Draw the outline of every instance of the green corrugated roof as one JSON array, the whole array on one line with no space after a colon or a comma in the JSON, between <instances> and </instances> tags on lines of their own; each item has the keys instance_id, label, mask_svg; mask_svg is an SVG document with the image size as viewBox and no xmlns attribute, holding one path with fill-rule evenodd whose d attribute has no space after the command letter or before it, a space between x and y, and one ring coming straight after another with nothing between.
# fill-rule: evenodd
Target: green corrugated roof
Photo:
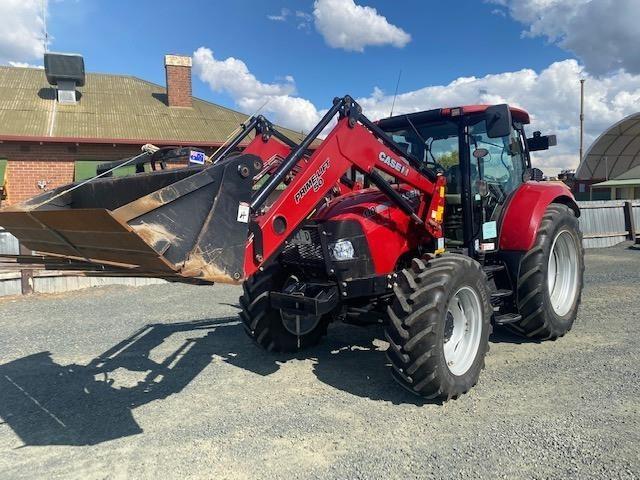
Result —
<instances>
[{"instance_id":1,"label":"green corrugated roof","mask_svg":"<svg viewBox=\"0 0 640 480\"><path fill-rule=\"evenodd\" d=\"M77 88L81 96L77 105L62 105L55 102L55 91L47 82L43 70L34 68L0 67L0 135L11 136L55 137L68 137L94 139L114 139L148 141L178 141L184 144L191 142L221 143L246 119L247 115L193 97L193 108L169 108L166 104L166 92L164 87L130 76L87 73L85 86ZM303 138L301 133L278 128L297 143Z\"/></svg>"},{"instance_id":2,"label":"green corrugated roof","mask_svg":"<svg viewBox=\"0 0 640 480\"><path fill-rule=\"evenodd\" d=\"M640 186L640 178L635 179L631 179L611 180L599 183L593 184L592 183L591 187L608 187L627 186L631 186L636 185Z\"/></svg>"},{"instance_id":3,"label":"green corrugated roof","mask_svg":"<svg viewBox=\"0 0 640 480\"><path fill-rule=\"evenodd\" d=\"M592 187L612 187L619 186L640 185L640 166L637 166L618 176L613 179L603 182L597 183L592 185Z\"/></svg>"}]
</instances>

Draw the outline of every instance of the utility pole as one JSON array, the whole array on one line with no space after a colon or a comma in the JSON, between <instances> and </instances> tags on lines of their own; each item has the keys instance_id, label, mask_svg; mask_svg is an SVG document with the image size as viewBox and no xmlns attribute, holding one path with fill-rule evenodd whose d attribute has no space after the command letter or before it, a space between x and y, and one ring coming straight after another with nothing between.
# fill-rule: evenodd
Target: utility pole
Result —
<instances>
[{"instance_id":1,"label":"utility pole","mask_svg":"<svg viewBox=\"0 0 640 480\"><path fill-rule=\"evenodd\" d=\"M581 96L580 101L580 139L579 162L582 162L583 156L583 148L584 126L584 87L585 79L580 79Z\"/></svg>"},{"instance_id":2,"label":"utility pole","mask_svg":"<svg viewBox=\"0 0 640 480\"><path fill-rule=\"evenodd\" d=\"M42 1L41 5L42 9L43 31L43 42L44 52L48 52L48 41L47 16L47 3L43 0Z\"/></svg>"}]
</instances>

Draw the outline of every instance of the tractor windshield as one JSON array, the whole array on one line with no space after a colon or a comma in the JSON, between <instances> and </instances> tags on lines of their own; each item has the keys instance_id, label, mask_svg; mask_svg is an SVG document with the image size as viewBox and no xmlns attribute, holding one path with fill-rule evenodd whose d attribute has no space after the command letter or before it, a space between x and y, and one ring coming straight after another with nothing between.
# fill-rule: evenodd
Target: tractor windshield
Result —
<instances>
[{"instance_id":1,"label":"tractor windshield","mask_svg":"<svg viewBox=\"0 0 640 480\"><path fill-rule=\"evenodd\" d=\"M436 170L442 172L459 163L459 142L458 137L459 127L456 122L448 121L429 123L416 125L409 121L407 128L391 132L392 139L410 153Z\"/></svg>"}]
</instances>

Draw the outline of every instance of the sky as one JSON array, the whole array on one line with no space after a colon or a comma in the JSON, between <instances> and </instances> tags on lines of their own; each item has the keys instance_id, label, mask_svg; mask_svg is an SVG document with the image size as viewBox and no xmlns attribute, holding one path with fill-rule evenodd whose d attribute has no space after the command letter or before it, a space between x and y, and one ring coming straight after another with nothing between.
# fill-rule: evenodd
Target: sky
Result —
<instances>
[{"instance_id":1,"label":"sky","mask_svg":"<svg viewBox=\"0 0 640 480\"><path fill-rule=\"evenodd\" d=\"M474 103L507 103L526 109L533 119L529 130L558 135L558 147L535 155L534 164L549 174L578 165L579 123L579 79L585 79L585 143L587 147L605 128L639 109L640 99L640 27L640 0L268 0L200 1L136 0L0 0L0 15L6 25L0 40L0 65L41 66L45 42L50 51L82 53L88 72L130 74L164 86L163 54L172 53L193 55L193 95L250 114L262 106L262 113L283 126L309 131L336 97L349 94L358 100L371 119L389 116L399 80L394 114Z\"/></svg>"}]
</instances>

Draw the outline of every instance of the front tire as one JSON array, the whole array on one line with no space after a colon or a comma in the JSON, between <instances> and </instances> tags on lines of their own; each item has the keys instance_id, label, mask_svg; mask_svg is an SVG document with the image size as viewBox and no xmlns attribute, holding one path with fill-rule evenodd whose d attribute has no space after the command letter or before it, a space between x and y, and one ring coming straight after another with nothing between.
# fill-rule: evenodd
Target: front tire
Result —
<instances>
[{"instance_id":1,"label":"front tire","mask_svg":"<svg viewBox=\"0 0 640 480\"><path fill-rule=\"evenodd\" d=\"M257 344L268 351L281 352L295 352L316 345L326 333L330 317L321 318L311 329L298 336L285 326L281 311L272 307L269 295L271 291L281 291L286 284L288 278L286 273L276 266L274 266L257 273L243 283L243 294L239 300L241 308L240 317L246 332Z\"/></svg>"},{"instance_id":2,"label":"front tire","mask_svg":"<svg viewBox=\"0 0 640 480\"><path fill-rule=\"evenodd\" d=\"M491 330L490 320L492 312L485 276L479 263L468 257L454 254L449 254L427 260L414 259L410 268L402 270L394 287L395 299L388 309L389 320L385 332L389 346L387 356L393 368L392 373L396 381L413 393L431 399L444 399L457 398L475 385L484 366L484 359L488 349L488 340Z\"/></svg>"},{"instance_id":3,"label":"front tire","mask_svg":"<svg viewBox=\"0 0 640 480\"><path fill-rule=\"evenodd\" d=\"M524 336L542 339L555 339L564 335L571 329L577 315L583 286L584 263L582 241L578 220L572 210L566 205L553 203L548 206L539 228L534 246L522 257L518 278L517 305L523 320L509 327Z\"/></svg>"}]
</instances>

